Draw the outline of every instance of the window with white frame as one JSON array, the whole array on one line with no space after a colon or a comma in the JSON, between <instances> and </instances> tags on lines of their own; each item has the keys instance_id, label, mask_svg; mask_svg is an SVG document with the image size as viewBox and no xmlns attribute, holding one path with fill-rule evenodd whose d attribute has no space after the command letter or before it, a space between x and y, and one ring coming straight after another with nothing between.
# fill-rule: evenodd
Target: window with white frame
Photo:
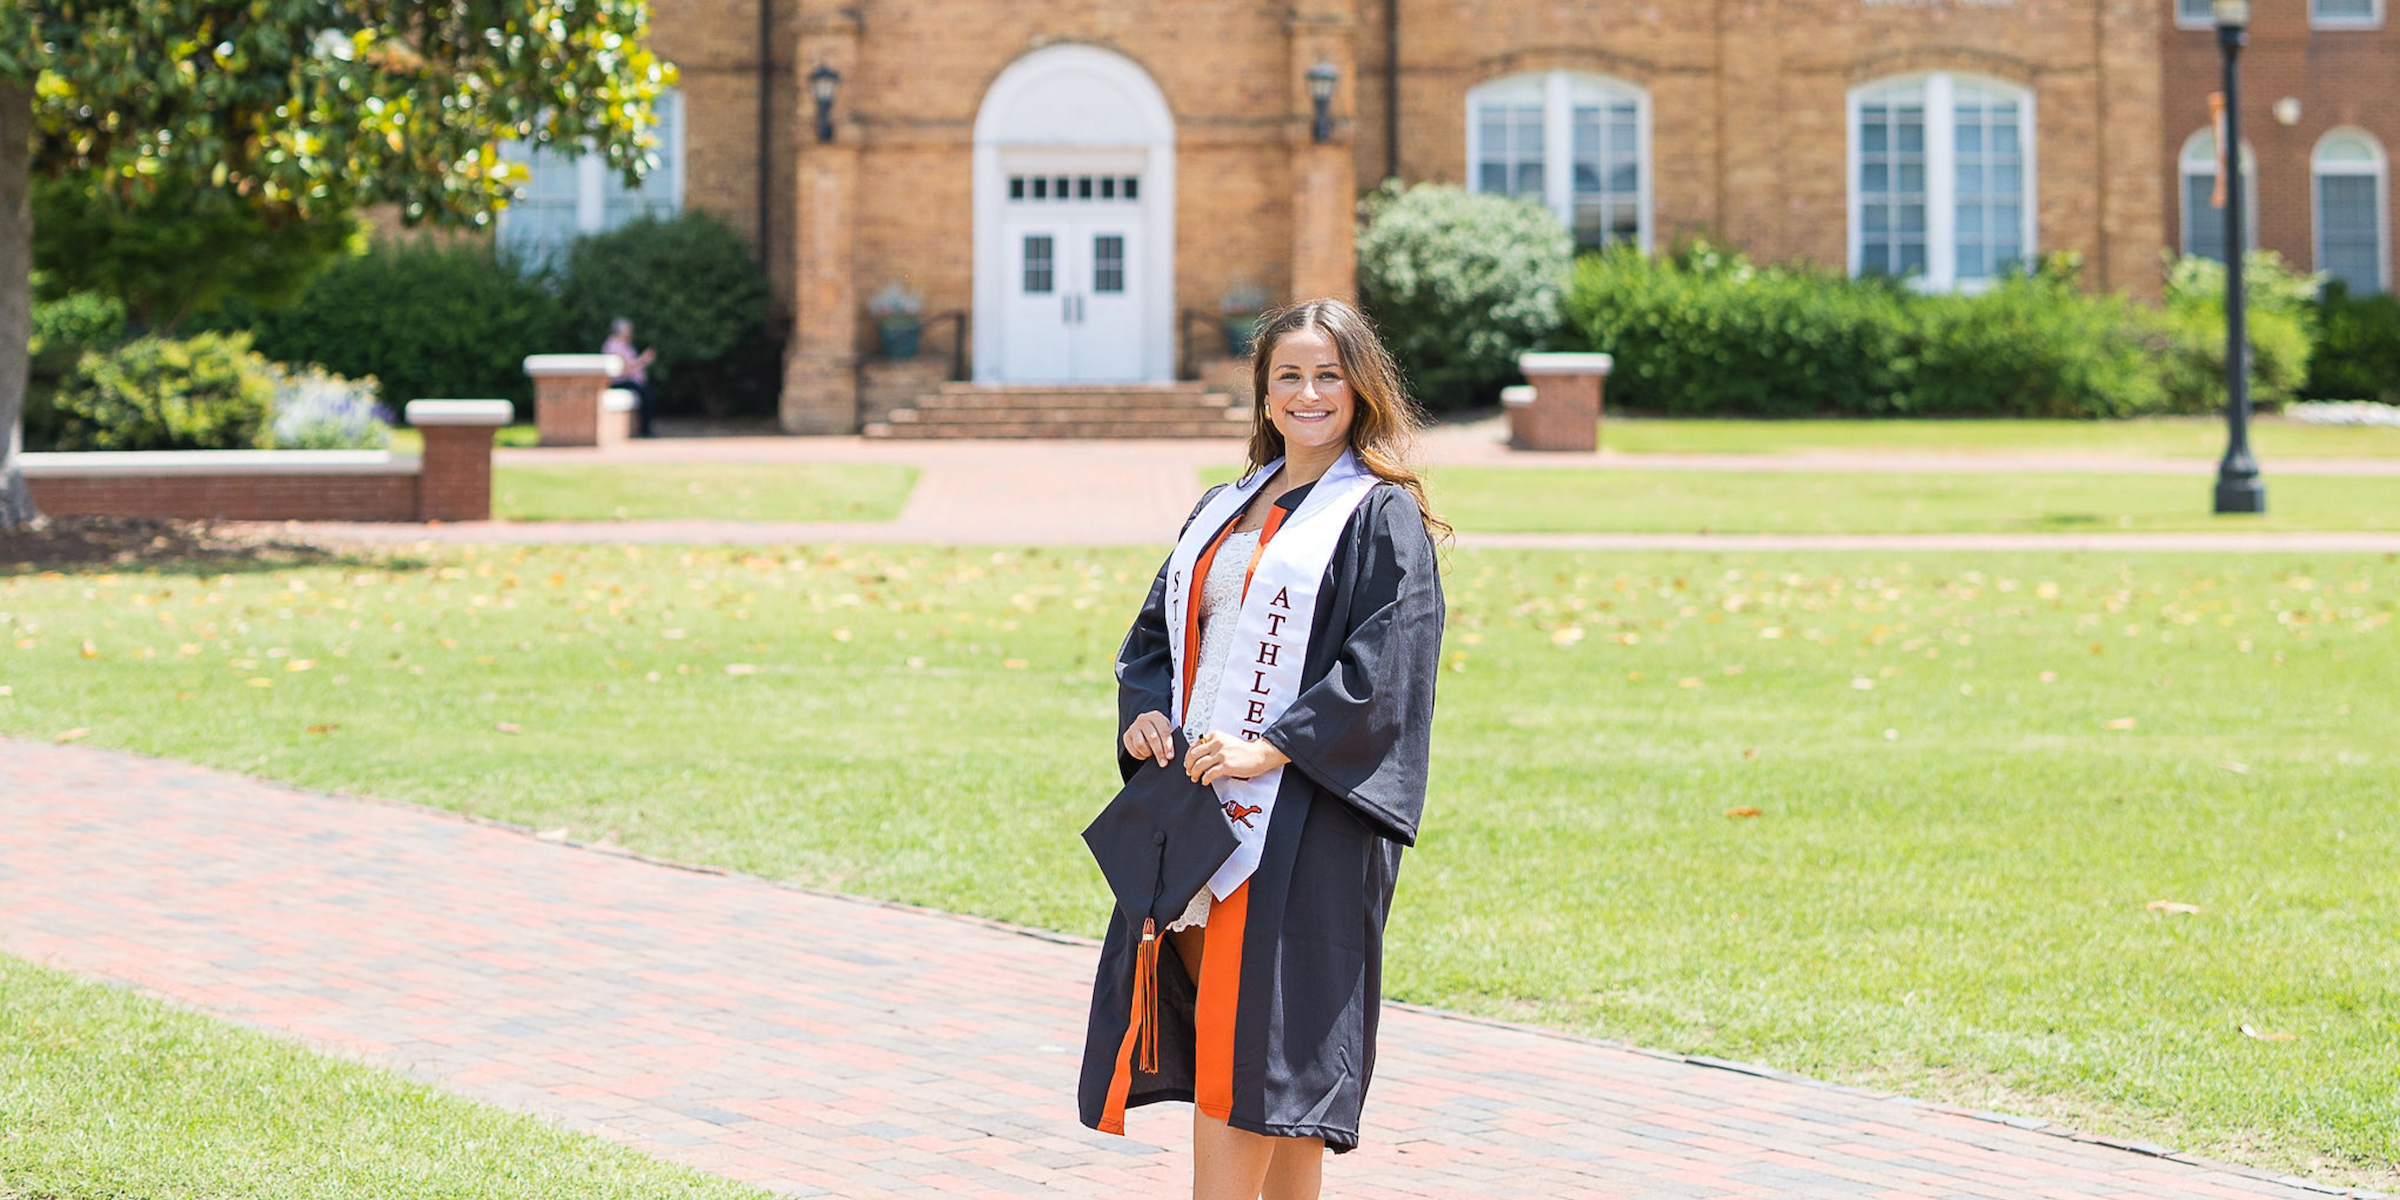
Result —
<instances>
[{"instance_id":1,"label":"window with white frame","mask_svg":"<svg viewBox=\"0 0 2400 1200\"><path fill-rule=\"evenodd\" d=\"M1939 72L1874 82L1851 92L1850 265L1853 273L1910 276L1935 289L1974 289L2028 260L2035 250L2033 103L2028 91L1996 80Z\"/></svg>"},{"instance_id":2,"label":"window with white frame","mask_svg":"<svg viewBox=\"0 0 2400 1200\"><path fill-rule=\"evenodd\" d=\"M2315 266L2330 278L2342 281L2353 294L2379 293L2389 289L2387 208L2388 160L2377 141L2361 130L2334 130L2320 140L2312 156L2315 198Z\"/></svg>"},{"instance_id":3,"label":"window with white frame","mask_svg":"<svg viewBox=\"0 0 2400 1200\"><path fill-rule=\"evenodd\" d=\"M525 165L530 177L516 201L500 212L499 244L520 262L535 264L551 261L579 236L615 228L645 216L673 217L682 210L683 176L683 112L678 91L663 92L656 101L655 164L637 187L628 188L603 157L556 146L540 146L511 141L502 147L502 158Z\"/></svg>"},{"instance_id":4,"label":"window with white frame","mask_svg":"<svg viewBox=\"0 0 2400 1200\"><path fill-rule=\"evenodd\" d=\"M2310 24L2318 28L2374 28L2381 25L2383 0L2310 0Z\"/></svg>"},{"instance_id":5,"label":"window with white frame","mask_svg":"<svg viewBox=\"0 0 2400 1200\"><path fill-rule=\"evenodd\" d=\"M2185 27L2213 27L2214 21L2212 0L2177 0L2176 13L2177 25Z\"/></svg>"},{"instance_id":6,"label":"window with white frame","mask_svg":"<svg viewBox=\"0 0 2400 1200\"><path fill-rule=\"evenodd\" d=\"M1583 72L1551 71L1505 77L1478 86L1468 93L1467 154L1474 191L1527 198L1549 207L1572 232L1579 250L1624 243L1650 247L1649 117L1647 93L1629 84Z\"/></svg>"},{"instance_id":7,"label":"window with white frame","mask_svg":"<svg viewBox=\"0 0 2400 1200\"><path fill-rule=\"evenodd\" d=\"M2184 254L2214 259L2225 261L2224 211L2214 203L2217 181L2217 143L2214 128L2205 128L2188 136L2179 155L2181 249ZM2245 143L2243 148L2244 250L2257 248L2256 164L2252 147Z\"/></svg>"}]
</instances>

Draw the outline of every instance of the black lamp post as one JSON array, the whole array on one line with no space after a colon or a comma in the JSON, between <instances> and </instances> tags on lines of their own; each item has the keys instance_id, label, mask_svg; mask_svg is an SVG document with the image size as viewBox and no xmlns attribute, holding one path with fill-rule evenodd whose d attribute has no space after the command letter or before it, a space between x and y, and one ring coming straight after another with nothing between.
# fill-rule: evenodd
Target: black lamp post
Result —
<instances>
[{"instance_id":1,"label":"black lamp post","mask_svg":"<svg viewBox=\"0 0 2400 1200\"><path fill-rule=\"evenodd\" d=\"M2225 223L2228 419L2229 440L2215 487L2214 510L2217 514L2264 513L2265 491L2247 436L2251 405L2248 387L2249 349L2246 333L2244 241L2244 168L2239 127L2238 54L2247 39L2249 0L2214 0L2213 11L2223 63L2224 120L2221 161L2225 163Z\"/></svg>"},{"instance_id":2,"label":"black lamp post","mask_svg":"<svg viewBox=\"0 0 2400 1200\"><path fill-rule=\"evenodd\" d=\"M1314 141L1321 143L1329 141L1332 135L1330 104L1338 79L1338 70L1332 63L1320 60L1305 73L1314 115L1312 130Z\"/></svg>"},{"instance_id":3,"label":"black lamp post","mask_svg":"<svg viewBox=\"0 0 2400 1200\"><path fill-rule=\"evenodd\" d=\"M831 142L836 138L833 121L833 106L841 79L840 73L827 65L821 63L807 76L815 106L816 134L818 142Z\"/></svg>"}]
</instances>

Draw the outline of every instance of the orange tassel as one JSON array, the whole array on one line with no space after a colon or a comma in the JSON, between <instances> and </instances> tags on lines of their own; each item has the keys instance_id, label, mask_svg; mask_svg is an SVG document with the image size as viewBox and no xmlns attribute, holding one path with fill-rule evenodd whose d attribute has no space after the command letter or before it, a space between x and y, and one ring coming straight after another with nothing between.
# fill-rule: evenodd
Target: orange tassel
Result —
<instances>
[{"instance_id":1,"label":"orange tassel","mask_svg":"<svg viewBox=\"0 0 2400 1200\"><path fill-rule=\"evenodd\" d=\"M1137 1023L1135 1049L1138 1070L1155 1075L1158 1071L1159 1016L1158 1011L1158 935L1155 919L1146 917L1137 958L1137 975L1134 991L1135 1018Z\"/></svg>"}]
</instances>

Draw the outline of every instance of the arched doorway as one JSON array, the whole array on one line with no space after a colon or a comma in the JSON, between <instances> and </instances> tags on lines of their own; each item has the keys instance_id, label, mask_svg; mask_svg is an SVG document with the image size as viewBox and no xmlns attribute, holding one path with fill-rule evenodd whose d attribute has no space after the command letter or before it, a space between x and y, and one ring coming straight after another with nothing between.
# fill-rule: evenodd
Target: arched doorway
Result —
<instances>
[{"instance_id":1,"label":"arched doorway","mask_svg":"<svg viewBox=\"0 0 2400 1200\"><path fill-rule=\"evenodd\" d=\"M1145 70L1121 55L1091 46L1062 45L1031 52L1004 70L985 95L974 130L974 372L977 382L1098 383L1165 381L1173 378L1174 124L1163 95Z\"/></svg>"}]
</instances>

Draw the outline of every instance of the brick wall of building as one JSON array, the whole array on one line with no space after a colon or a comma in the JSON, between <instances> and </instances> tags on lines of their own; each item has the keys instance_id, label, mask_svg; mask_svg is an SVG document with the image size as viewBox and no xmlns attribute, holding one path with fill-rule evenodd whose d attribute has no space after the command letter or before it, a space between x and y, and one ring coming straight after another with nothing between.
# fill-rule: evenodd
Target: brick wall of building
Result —
<instances>
[{"instance_id":1,"label":"brick wall of building","mask_svg":"<svg viewBox=\"0 0 2400 1200\"><path fill-rule=\"evenodd\" d=\"M762 60L768 68L772 120L768 142L767 264L777 295L788 299L792 288L791 229L794 139L804 130L794 117L804 102L796 90L792 61L797 36L799 0L652 0L654 49L678 67L685 104L685 206L721 215L755 244L759 235L759 95ZM772 35L761 42L759 22L762 4L768 5Z\"/></svg>"},{"instance_id":2,"label":"brick wall of building","mask_svg":"<svg viewBox=\"0 0 2400 1200\"><path fill-rule=\"evenodd\" d=\"M2303 269L2316 269L2312 155L2323 135L2342 126L2363 129L2378 139L2387 157L2400 151L2400 13L2388 11L2380 29L2311 29L2307 0L2254 4L2249 44L2241 53L2241 134L2256 155L2256 245L2279 252L2287 262ZM2221 57L2214 30L2177 28L2171 20L2163 22L2164 116L2157 168L2167 180L2179 180L2178 156L2186 139L2210 124L2208 97L2221 89ZM2388 230L2400 227L2400 208L2386 176L2385 280L2400 279L2400 260ZM2170 184L2163 242L2177 245L2183 227L2180 184ZM2275 120L2272 106L2285 96L2300 100L2299 121L2288 127ZM2221 213L2211 209L2203 218L2221 221Z\"/></svg>"},{"instance_id":3,"label":"brick wall of building","mask_svg":"<svg viewBox=\"0 0 2400 1200\"><path fill-rule=\"evenodd\" d=\"M1405 180L1466 180L1466 93L1479 83L1524 71L1592 71L1647 89L1654 245L1710 232L1764 259L1845 264L1848 254L1848 93L1872 80L1930 69L1990 77L2027 89L2035 99L2036 250L2080 253L2094 286L2155 297L2162 249L2179 240L2176 150L2204 120L2217 61L2210 33L2177 29L2169 0L1273 0L766 0L773 8L774 132L766 235L777 293L789 307L854 307L895 279L921 292L930 315L973 308L972 136L979 105L999 73L1030 51L1062 42L1102 46L1142 66L1164 93L1177 125L1176 308L1212 313L1237 283L1286 297L1299 277L1326 279L1324 246L1347 231L1347 201L1311 206L1296 191L1307 132L1298 71L1327 44L1343 45L1336 129L1359 189L1396 170ZM2305 0L2258 5L2244 122L2261 157L2262 243L2312 263L2308 153L2325 129L2355 124L2400 147L2400 23L2369 32L2307 30ZM657 0L658 47L682 69L687 107L686 199L757 235L758 0ZM813 387L850 375L874 338L863 312L799 318L792 378ZM800 80L827 54L841 59L842 154L817 160L835 173L811 175L811 105ZM810 280L811 254L846 255L842 288ZM852 419L839 403L787 427L841 428ZM2281 95L2299 97L2304 117L2287 130L2267 115ZM1395 113L1385 91L1395 17L1402 84ZM802 212L843 227L804 229Z\"/></svg>"},{"instance_id":4,"label":"brick wall of building","mask_svg":"<svg viewBox=\"0 0 2400 1200\"><path fill-rule=\"evenodd\" d=\"M2155 293L2157 232L2167 198L2145 146L2153 144L2158 80L2153 51L2166 0L2027 0L1990 6L1872 4L1856 0L1740 0L1676 5L1627 0L1535 5L1516 0L1400 0L1400 174L1409 180L1467 181L1466 94L1479 83L1524 71L1567 69L1603 74L1648 90L1651 99L1654 242L1663 246L1684 234L1709 232L1766 259L1804 258L1838 266L1847 260L1847 95L1853 87L1888 75L1937 69L1995 77L2033 91L2037 111L2038 247L2083 253L2100 283L2140 294ZM1389 3L1362 5L1357 160L1362 180L1386 171L1385 88Z\"/></svg>"}]
</instances>

